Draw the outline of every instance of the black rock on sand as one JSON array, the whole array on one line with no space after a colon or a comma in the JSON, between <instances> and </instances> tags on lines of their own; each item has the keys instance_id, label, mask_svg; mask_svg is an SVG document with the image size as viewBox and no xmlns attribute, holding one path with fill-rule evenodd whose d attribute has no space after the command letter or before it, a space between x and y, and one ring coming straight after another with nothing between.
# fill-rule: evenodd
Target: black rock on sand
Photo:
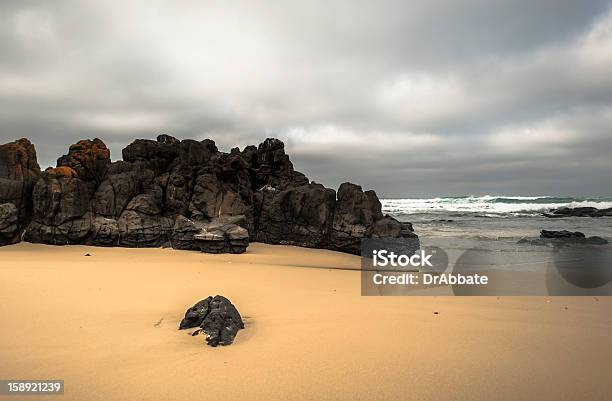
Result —
<instances>
[{"instance_id":1,"label":"black rock on sand","mask_svg":"<svg viewBox=\"0 0 612 401\"><path fill-rule=\"evenodd\" d=\"M232 344L237 332L245 327L238 311L232 303L226 298L217 294L215 297L210 296L203 300L197 303L186 311L184 319L180 323L179 330L197 327L201 328L196 334L200 331L204 332L208 345L215 347L218 345L228 345Z\"/></svg>"}]
</instances>

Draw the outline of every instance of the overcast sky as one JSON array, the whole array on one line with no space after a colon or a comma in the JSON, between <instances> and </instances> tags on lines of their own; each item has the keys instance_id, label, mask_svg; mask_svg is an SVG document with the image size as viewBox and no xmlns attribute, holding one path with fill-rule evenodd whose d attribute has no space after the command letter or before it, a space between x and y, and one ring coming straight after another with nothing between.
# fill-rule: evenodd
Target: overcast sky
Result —
<instances>
[{"instance_id":1,"label":"overcast sky","mask_svg":"<svg viewBox=\"0 0 612 401\"><path fill-rule=\"evenodd\" d=\"M382 197L418 197L471 194L612 196L612 9L609 1L542 0L474 1L242 1L85 1L81 2L4 0L0 1L0 142L26 137L35 142L41 166L50 166L78 139L100 137L111 149L113 159L121 159L121 149L135 138L153 138L161 132L181 138L214 139L222 150L257 143L270 135L284 140L296 168L313 180L335 187L346 179L376 190Z\"/></svg>"}]
</instances>

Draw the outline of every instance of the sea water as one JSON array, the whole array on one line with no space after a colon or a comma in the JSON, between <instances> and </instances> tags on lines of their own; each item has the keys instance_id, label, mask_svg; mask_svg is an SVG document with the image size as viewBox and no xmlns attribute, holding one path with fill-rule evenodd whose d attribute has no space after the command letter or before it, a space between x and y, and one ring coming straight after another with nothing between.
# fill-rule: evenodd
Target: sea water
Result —
<instances>
[{"instance_id":1,"label":"sea water","mask_svg":"<svg viewBox=\"0 0 612 401\"><path fill-rule=\"evenodd\" d=\"M383 212L403 221L413 223L415 232L419 235L422 245L440 247L448 254L451 262L472 249L480 249L488 251L487 257L497 266L503 265L514 268L539 269L554 257L549 247L517 244L521 238L538 238L541 230L558 230L581 231L587 236L601 236L612 242L612 217L586 217L547 218L542 214L561 207L585 207L608 208L612 207L612 199L534 196L488 196L441 197L426 199L381 199ZM612 245L605 245L612 251Z\"/></svg>"}]
</instances>

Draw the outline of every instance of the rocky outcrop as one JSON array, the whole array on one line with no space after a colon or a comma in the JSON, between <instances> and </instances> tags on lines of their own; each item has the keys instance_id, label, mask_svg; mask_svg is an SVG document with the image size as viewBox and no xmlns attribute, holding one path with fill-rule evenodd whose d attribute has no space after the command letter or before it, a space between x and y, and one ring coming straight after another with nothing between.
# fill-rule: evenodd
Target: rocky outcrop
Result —
<instances>
[{"instance_id":1,"label":"rocky outcrop","mask_svg":"<svg viewBox=\"0 0 612 401\"><path fill-rule=\"evenodd\" d=\"M235 337L239 330L244 329L244 324L238 311L232 303L227 298L218 295L213 297L211 296L197 303L186 311L185 315L179 325L179 330L198 327L201 329L196 331L192 335L196 335L202 332L206 335L206 342L211 346L215 347L218 345L229 345L233 343Z\"/></svg>"},{"instance_id":2,"label":"rocky outcrop","mask_svg":"<svg viewBox=\"0 0 612 401\"><path fill-rule=\"evenodd\" d=\"M183 216L178 216L175 221L170 240L171 246L176 249L191 250L198 250L209 253L244 253L249 244L249 234L247 230L239 225L244 220L244 216L216 218L209 222L194 221Z\"/></svg>"},{"instance_id":3,"label":"rocky outcrop","mask_svg":"<svg viewBox=\"0 0 612 401\"><path fill-rule=\"evenodd\" d=\"M383 216L379 200L373 191L363 191L357 184L343 183L337 193L333 190L312 182L302 173L295 171L281 141L269 138L258 146L248 146L242 151L236 148L227 153L219 151L213 141L179 140L168 135L161 135L155 140L139 139L128 145L122 152L123 160L111 163L109 150L100 139L82 140L70 146L67 154L58 159L57 166L40 173L33 146L25 140L1 146L0 154L0 180L8 183L0 192L3 203L12 203L18 210L18 230L26 227L24 237L27 241L54 244L84 244L102 246L149 247L170 246L180 249L201 250L207 252L244 252L250 240L271 243L330 249L358 254L362 237L416 237L409 223L401 223L389 216Z\"/></svg>"},{"instance_id":4,"label":"rocky outcrop","mask_svg":"<svg viewBox=\"0 0 612 401\"><path fill-rule=\"evenodd\" d=\"M16 207L18 219L16 223L19 231L28 225L32 216L32 190L41 173L37 160L35 148L27 139L21 139L7 144L0 145L0 204L11 203Z\"/></svg>"},{"instance_id":5,"label":"rocky outcrop","mask_svg":"<svg viewBox=\"0 0 612 401\"><path fill-rule=\"evenodd\" d=\"M194 245L198 247L202 252L211 253L230 253L237 254L245 252L249 244L249 235L246 229L230 222L223 221L223 219L215 219L210 223L203 225L199 232L194 234Z\"/></svg>"},{"instance_id":6,"label":"rocky outcrop","mask_svg":"<svg viewBox=\"0 0 612 401\"><path fill-rule=\"evenodd\" d=\"M55 244L77 244L82 242L89 233L91 226L91 216L88 205L89 201L88 188L84 181L78 178L76 172L71 167L65 167L51 168L46 170L33 189L33 218L25 233L25 241Z\"/></svg>"},{"instance_id":7,"label":"rocky outcrop","mask_svg":"<svg viewBox=\"0 0 612 401\"><path fill-rule=\"evenodd\" d=\"M92 140L82 140L70 146L68 154L61 157L57 160L57 167L69 167L75 172L76 176L85 182L91 195L103 179L107 169L111 162L109 149L106 146L99 138Z\"/></svg>"},{"instance_id":8,"label":"rocky outcrop","mask_svg":"<svg viewBox=\"0 0 612 401\"><path fill-rule=\"evenodd\" d=\"M254 198L255 202L255 241L276 244L295 245L318 248L325 248L329 246L329 234L332 222L335 203L335 191L318 184L308 184L282 190L267 185L257 192Z\"/></svg>"},{"instance_id":9,"label":"rocky outcrop","mask_svg":"<svg viewBox=\"0 0 612 401\"><path fill-rule=\"evenodd\" d=\"M13 203L6 203L4 204L0 204L0 246L15 243L19 241L18 218L18 211L16 207Z\"/></svg>"},{"instance_id":10,"label":"rocky outcrop","mask_svg":"<svg viewBox=\"0 0 612 401\"><path fill-rule=\"evenodd\" d=\"M561 207L563 208L554 209L549 213L544 213L543 216L551 218L576 217L606 217L604 216L612 217L612 208L600 209L593 207L575 207L577 208Z\"/></svg>"}]
</instances>

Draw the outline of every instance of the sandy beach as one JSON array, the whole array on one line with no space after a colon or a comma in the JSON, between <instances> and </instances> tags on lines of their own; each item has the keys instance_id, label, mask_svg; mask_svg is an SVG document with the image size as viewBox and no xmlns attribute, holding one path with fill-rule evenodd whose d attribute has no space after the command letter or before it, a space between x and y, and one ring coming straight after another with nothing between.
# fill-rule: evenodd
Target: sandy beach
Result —
<instances>
[{"instance_id":1,"label":"sandy beach","mask_svg":"<svg viewBox=\"0 0 612 401\"><path fill-rule=\"evenodd\" d=\"M293 400L609 400L612 388L609 378L612 367L612 298L480 297L360 297L359 258L337 252L253 243L243 255L214 255L167 249L98 248L81 246L59 247L23 243L0 249L0 379L64 379L66 395L44 399L73 400L262 400L266 399ZM186 309L200 299L216 294L226 295L237 307L247 323L231 347L206 347L201 336L193 337L176 328ZM9 399L40 399L21 396Z\"/></svg>"}]
</instances>

